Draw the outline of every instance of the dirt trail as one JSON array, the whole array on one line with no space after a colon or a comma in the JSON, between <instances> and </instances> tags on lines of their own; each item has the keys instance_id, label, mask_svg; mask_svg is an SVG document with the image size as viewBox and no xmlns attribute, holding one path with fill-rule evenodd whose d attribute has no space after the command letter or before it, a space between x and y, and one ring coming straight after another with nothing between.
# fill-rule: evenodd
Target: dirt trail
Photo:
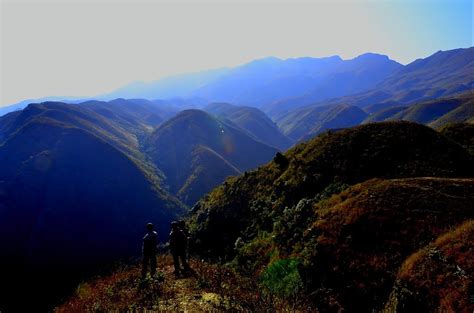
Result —
<instances>
[{"instance_id":1,"label":"dirt trail","mask_svg":"<svg viewBox=\"0 0 474 313\"><path fill-rule=\"evenodd\" d=\"M246 287L246 293L238 293L243 297L235 299L235 290L242 287L242 283L232 281L232 277L219 267L191 259L190 264L194 271L186 275L175 276L172 258L166 255L158 256L158 272L153 278L148 275L146 279L140 279L141 265L131 266L116 270L110 275L96 278L80 284L72 297L54 310L59 313L108 312L112 311L117 312L196 312L247 311L238 304L242 301L246 302L254 293L254 289Z\"/></svg>"},{"instance_id":2,"label":"dirt trail","mask_svg":"<svg viewBox=\"0 0 474 313\"><path fill-rule=\"evenodd\" d=\"M163 270L165 282L169 291L173 296L171 298L163 299L158 302L158 311L189 312L206 312L222 310L229 307L230 303L224 298L216 293L208 292L199 287L199 282L195 275L189 275L177 277L173 274L173 266L166 266Z\"/></svg>"}]
</instances>

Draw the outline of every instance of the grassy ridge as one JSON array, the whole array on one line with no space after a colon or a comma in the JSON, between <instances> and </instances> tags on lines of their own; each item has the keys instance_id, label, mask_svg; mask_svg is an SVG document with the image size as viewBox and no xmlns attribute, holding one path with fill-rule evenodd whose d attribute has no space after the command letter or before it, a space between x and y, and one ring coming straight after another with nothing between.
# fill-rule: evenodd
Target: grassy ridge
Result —
<instances>
[{"instance_id":1,"label":"grassy ridge","mask_svg":"<svg viewBox=\"0 0 474 313\"><path fill-rule=\"evenodd\" d=\"M193 248L196 253L213 260L227 260L241 272L259 277L266 288L285 298L295 294L309 293L318 308L329 311L342 309L367 310L383 308L394 285L398 270L406 258L458 224L473 217L474 180L455 177L473 177L471 168L472 156L458 144L428 127L408 122L391 122L365 125L337 132L326 133L306 143L298 145L259 169L228 180L205 197L196 206L190 221L194 241ZM443 178L409 178L426 176ZM289 282L284 287L279 281Z\"/></svg>"}]
</instances>

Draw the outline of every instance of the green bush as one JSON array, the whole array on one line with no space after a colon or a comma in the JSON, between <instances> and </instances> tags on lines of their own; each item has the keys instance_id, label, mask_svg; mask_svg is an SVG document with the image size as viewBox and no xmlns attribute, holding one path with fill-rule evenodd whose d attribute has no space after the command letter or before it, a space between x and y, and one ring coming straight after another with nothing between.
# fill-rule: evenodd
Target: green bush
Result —
<instances>
[{"instance_id":1,"label":"green bush","mask_svg":"<svg viewBox=\"0 0 474 313\"><path fill-rule=\"evenodd\" d=\"M263 273L261 277L261 284L265 287L272 293L282 297L289 298L298 294L303 286L298 270L299 261L295 259L284 259L273 262L269 265Z\"/></svg>"}]
</instances>

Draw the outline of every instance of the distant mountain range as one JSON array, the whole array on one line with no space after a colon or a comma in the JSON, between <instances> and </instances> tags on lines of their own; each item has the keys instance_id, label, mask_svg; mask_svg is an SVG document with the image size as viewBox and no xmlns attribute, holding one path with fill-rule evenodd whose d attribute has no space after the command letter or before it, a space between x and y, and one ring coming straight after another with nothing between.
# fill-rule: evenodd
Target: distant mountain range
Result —
<instances>
[{"instance_id":1,"label":"distant mountain range","mask_svg":"<svg viewBox=\"0 0 474 313\"><path fill-rule=\"evenodd\" d=\"M267 58L236 67L173 77L150 83L138 83L93 99L69 99L64 101L24 102L0 110L8 113L0 117L0 245L0 269L13 264L27 267L48 264L85 266L109 262L139 254L139 242L144 222L155 222L161 239L166 238L170 221L190 213L198 222L193 230L206 257L235 257L235 243L239 236L265 250L254 241L274 230L279 251L290 251L285 241L304 247L306 241L321 244L319 236L307 237L299 230L290 236L295 223L315 223L324 230L332 223L348 236L358 236L358 232L322 213L321 226L306 209L318 204L325 197L375 177L384 180L363 185L380 198L386 197L385 190L401 190L405 187L424 197L426 188L436 185L448 189L449 184L456 182L462 192L470 192L471 184L447 179L473 175L469 171L473 148L474 100L474 47L441 52L404 66L382 55L366 54L348 61L337 57L287 59ZM346 304L352 304L352 300L342 287L319 282L317 290L334 290L332 295ZM373 208L369 200L354 193L360 187L351 187L350 197L370 213ZM307 248L304 262L321 261L319 252ZM350 207L343 198L331 202L330 212L338 212L339 206ZM391 286L384 286L384 296L401 297ZM402 180L420 176L437 176L444 180ZM381 271L398 269L408 255L404 255L387 269ZM366 310L376 294L363 295ZM423 237L424 242L437 238L442 233L434 232ZM408 199L402 197L389 208L394 210ZM414 253L423 246L410 245L406 252ZM336 255L335 264L344 265L347 260ZM308 272L308 277L319 280L317 272ZM455 196L458 191L446 191L447 197ZM442 227L455 226L450 219ZM413 206L417 210L425 210L426 206ZM347 246L349 255L357 250ZM55 267L49 271L59 277ZM342 240L337 234L331 240ZM218 232L225 228L225 237Z\"/></svg>"},{"instance_id":2,"label":"distant mountain range","mask_svg":"<svg viewBox=\"0 0 474 313\"><path fill-rule=\"evenodd\" d=\"M369 91L345 97L332 99L323 104L345 103L358 106L372 113L381 109L386 108L444 97L465 92L472 92L474 85L474 78L472 74L474 71L474 47L471 48L440 51L424 59L419 59L395 71L383 81Z\"/></svg>"},{"instance_id":3,"label":"distant mountain range","mask_svg":"<svg viewBox=\"0 0 474 313\"><path fill-rule=\"evenodd\" d=\"M96 96L90 99L107 100L118 98L144 98L152 100L163 99L173 102L186 101L186 108L201 108L211 102L226 102L234 104L259 107L274 120L278 120L288 112L302 106L341 103L354 105L364 108L374 106L387 108L392 106L437 98L471 90L474 85L472 74L474 67L474 48L440 51L424 59L419 59L405 66L391 60L387 56L371 53L367 53L350 60L343 60L338 56L319 58L304 57L284 60L272 57L253 61L240 66L172 76L150 83L138 82L122 87L111 93ZM0 108L0 115L25 106L32 101L21 102L12 106ZM68 102L81 102L81 99L68 99ZM55 101L62 98L54 97Z\"/></svg>"}]
</instances>

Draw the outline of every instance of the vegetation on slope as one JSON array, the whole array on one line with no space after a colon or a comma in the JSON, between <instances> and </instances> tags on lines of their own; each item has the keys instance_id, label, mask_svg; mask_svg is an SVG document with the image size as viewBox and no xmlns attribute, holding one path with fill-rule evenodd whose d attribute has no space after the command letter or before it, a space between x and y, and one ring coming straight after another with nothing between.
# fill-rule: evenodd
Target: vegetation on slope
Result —
<instances>
[{"instance_id":1,"label":"vegetation on slope","mask_svg":"<svg viewBox=\"0 0 474 313\"><path fill-rule=\"evenodd\" d=\"M474 156L474 123L455 123L453 124L449 124L441 128L440 132L445 136L460 144L462 146Z\"/></svg>"},{"instance_id":2,"label":"vegetation on slope","mask_svg":"<svg viewBox=\"0 0 474 313\"><path fill-rule=\"evenodd\" d=\"M405 122L391 122L365 125L333 133L325 133L310 141L296 146L284 154L289 164L281 166L272 162L258 169L236 178L231 178L202 199L197 205L194 217L196 237L201 251L205 252L211 249L213 255L224 256L233 253L233 244L239 236L255 236L257 229L271 230L273 225L271 218L280 215L285 208L294 206L303 198L311 198L325 191L346 184L353 184L374 177L388 178L426 176L451 177L463 177L473 175L469 172L471 156L461 147L433 130L421 125Z\"/></svg>"},{"instance_id":3,"label":"vegetation on slope","mask_svg":"<svg viewBox=\"0 0 474 313\"><path fill-rule=\"evenodd\" d=\"M230 268L222 267L191 259L191 266L194 272L186 277L174 278L171 256L161 255L158 259L158 264L160 271L156 277L148 276L145 280L140 279L140 266L129 266L117 270L111 275L97 278L79 285L74 295L63 304L54 309L56 313L109 312L142 311L149 310L163 312L202 312L227 311L238 312L242 311L251 312L269 312L280 311L305 312L310 306L303 306L302 301L295 301L291 302L277 298L265 292L252 279L243 277Z\"/></svg>"},{"instance_id":4,"label":"vegetation on slope","mask_svg":"<svg viewBox=\"0 0 474 313\"><path fill-rule=\"evenodd\" d=\"M358 125L367 117L367 113L366 113L357 107L345 105L333 105L329 106L324 106L304 108L291 112L280 120L277 121L279 126L287 136L297 141L306 140L311 138L326 130L344 128L350 127Z\"/></svg>"},{"instance_id":5,"label":"vegetation on slope","mask_svg":"<svg viewBox=\"0 0 474 313\"><path fill-rule=\"evenodd\" d=\"M293 142L291 139L282 134L277 125L259 109L245 106L238 106L226 103L214 103L205 107L204 110L221 118L227 119L239 127L247 131L257 139L271 146L273 146L281 150L285 150L291 146Z\"/></svg>"},{"instance_id":6,"label":"vegetation on slope","mask_svg":"<svg viewBox=\"0 0 474 313\"><path fill-rule=\"evenodd\" d=\"M137 142L133 135L100 115L79 106L56 103L33 104L23 111L4 117L10 121L0 130L3 136L0 148L0 203L1 281L2 289L8 288L3 299L13 304L24 292L31 293L32 303L40 308L47 303L51 304L64 291L64 287L76 280L89 270L102 264L139 253L140 248L135 241L143 235L139 226L151 220L157 225L161 236L166 235L170 221L184 213L184 205L174 197L163 187L159 173L137 149ZM48 288L38 288L42 283L40 277L48 280ZM65 270L71 264L78 264L73 269ZM27 278L31 281L26 287L23 282Z\"/></svg>"},{"instance_id":7,"label":"vegetation on slope","mask_svg":"<svg viewBox=\"0 0 474 313\"><path fill-rule=\"evenodd\" d=\"M302 272L309 290L315 290L318 295L323 291L328 298L336 299L341 307L357 311L380 310L387 301L395 281L398 270L406 258L455 226L474 217L474 179L414 178L412 179L380 180L375 179L352 187L328 200L313 204L314 214L309 224L298 226L306 230L300 243L303 262ZM297 244L292 252L297 253L299 249ZM322 300L316 296L315 301Z\"/></svg>"},{"instance_id":8,"label":"vegetation on slope","mask_svg":"<svg viewBox=\"0 0 474 313\"><path fill-rule=\"evenodd\" d=\"M472 177L471 156L459 145L428 127L408 122L392 122L366 125L331 133L325 133L310 141L296 146L259 169L230 179L207 195L194 207L191 219L191 230L194 240L192 248L197 253L212 260L227 260L243 273L260 277L263 286L282 297L298 294L303 290L313 294L313 301L323 310L358 308L363 310L382 309L394 284L397 271L404 259L449 229L473 215L474 184L472 180L452 179L422 179L372 180L344 191L349 186L376 177L388 179L395 178L432 176L437 177ZM283 288L278 281L286 281L289 288ZM327 200L332 194L342 193Z\"/></svg>"},{"instance_id":9,"label":"vegetation on slope","mask_svg":"<svg viewBox=\"0 0 474 313\"><path fill-rule=\"evenodd\" d=\"M185 110L155 130L149 139L147 145L147 151L157 166L165 173L171 192L178 194L190 205L205 192L209 191L216 186L216 182L220 183L222 178L235 174L236 170L243 171L253 168L270 160L278 149L269 146L251 137L243 131L203 111L197 110ZM187 187L193 175L203 175L203 177L192 178L208 183L198 189L191 189ZM209 167L219 167L225 170L218 177L219 181L210 175L216 172Z\"/></svg>"},{"instance_id":10,"label":"vegetation on slope","mask_svg":"<svg viewBox=\"0 0 474 313\"><path fill-rule=\"evenodd\" d=\"M178 201L162 190L157 189L135 163L116 149L91 134L79 129L45 119L27 124L0 147L0 174L2 178L2 192L1 196L3 207L0 220L2 234L16 240L3 243L2 254L10 252L9 258L12 259L16 256L27 257L30 263L34 260L53 260L59 264L81 260L86 263L97 261L112 260L137 250L131 248L130 244L139 232L131 222L141 225L150 219L160 221L164 225L184 211ZM117 236L121 238L121 242L116 241ZM70 223L74 224L74 228L70 229ZM104 226L108 232L103 233ZM21 219L21 225L16 224ZM104 251L106 245L108 250Z\"/></svg>"},{"instance_id":11,"label":"vegetation on slope","mask_svg":"<svg viewBox=\"0 0 474 313\"><path fill-rule=\"evenodd\" d=\"M449 312L461 312L468 313L474 311L474 304L471 299L474 277L474 220L469 220L453 230L442 235L432 243L413 254L405 261L398 272L396 284L385 309L386 312L419 312L426 311Z\"/></svg>"},{"instance_id":12,"label":"vegetation on slope","mask_svg":"<svg viewBox=\"0 0 474 313\"><path fill-rule=\"evenodd\" d=\"M385 121L404 120L418 123L428 125L434 128L439 128L448 123L464 122L474 115L474 98L472 92L469 92L453 97L444 98L417 103L409 106L399 106L390 108L376 112L370 115L365 119L364 123Z\"/></svg>"}]
</instances>

